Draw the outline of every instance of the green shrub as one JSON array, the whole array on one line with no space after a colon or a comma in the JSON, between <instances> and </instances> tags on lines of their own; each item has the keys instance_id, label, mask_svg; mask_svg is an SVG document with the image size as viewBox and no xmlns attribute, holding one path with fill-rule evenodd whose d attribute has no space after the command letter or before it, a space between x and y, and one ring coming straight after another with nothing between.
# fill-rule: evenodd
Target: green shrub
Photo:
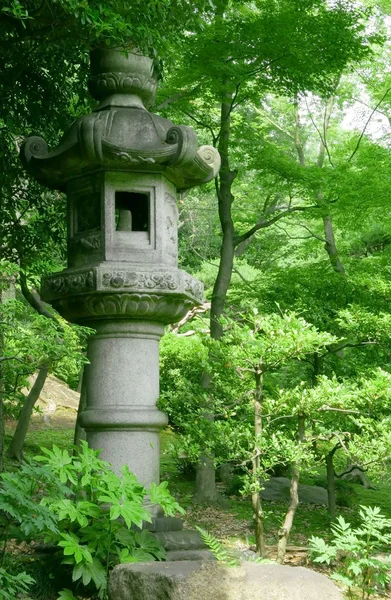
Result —
<instances>
[{"instance_id":1,"label":"green shrub","mask_svg":"<svg viewBox=\"0 0 391 600\"><path fill-rule=\"evenodd\" d=\"M30 463L24 463L18 473L2 473L0 492L0 530L3 543L2 554L6 552L8 537L30 540L40 538L58 548L63 557L62 564L71 566L72 580L78 586L92 586L99 599L107 599L107 581L109 571L116 563L161 560L165 555L163 548L147 530L140 530L144 521L152 521L148 505L160 504L166 514L173 515L177 511L183 511L169 493L165 481L158 486L154 484L147 491L125 465L120 477L111 471L109 464L99 459L99 451L91 450L84 441L80 450L73 455L54 446L52 450L42 448L43 453ZM20 585L31 585L32 579L22 580ZM13 575L7 574L12 585Z\"/></svg>"},{"instance_id":2,"label":"green shrub","mask_svg":"<svg viewBox=\"0 0 391 600\"><path fill-rule=\"evenodd\" d=\"M353 598L353 591L355 587L360 589L362 600L365 600L384 589L391 580L391 556L379 557L378 553L391 546L391 533L386 530L391 530L391 520L384 517L378 507L369 507L361 506L359 513L362 523L355 529L340 516L332 527L334 538L330 544L326 543L322 538L312 537L309 542L310 549L314 562L332 564L337 564L337 569L332 578L344 584L348 590L349 597Z\"/></svg>"}]
</instances>

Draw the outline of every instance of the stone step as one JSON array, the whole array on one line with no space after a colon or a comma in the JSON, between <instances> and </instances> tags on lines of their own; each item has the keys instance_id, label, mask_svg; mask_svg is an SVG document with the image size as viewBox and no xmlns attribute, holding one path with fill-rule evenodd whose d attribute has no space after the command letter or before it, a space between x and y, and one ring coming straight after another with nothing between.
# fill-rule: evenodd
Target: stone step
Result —
<instances>
[{"instance_id":1,"label":"stone step","mask_svg":"<svg viewBox=\"0 0 391 600\"><path fill-rule=\"evenodd\" d=\"M168 551L166 554L166 561L210 561L217 560L213 554L210 550L205 550L199 549L201 550Z\"/></svg>"},{"instance_id":2,"label":"stone step","mask_svg":"<svg viewBox=\"0 0 391 600\"><path fill-rule=\"evenodd\" d=\"M152 532L170 532L179 531L183 530L183 524L182 520L176 517L154 517L151 523L144 522L143 529L147 529Z\"/></svg>"},{"instance_id":3,"label":"stone step","mask_svg":"<svg viewBox=\"0 0 391 600\"><path fill-rule=\"evenodd\" d=\"M206 546L202 540L200 535L197 531L189 530L183 530L181 531L175 531L165 532L161 531L152 533L164 548L167 551L176 551L197 550L206 549Z\"/></svg>"}]
</instances>

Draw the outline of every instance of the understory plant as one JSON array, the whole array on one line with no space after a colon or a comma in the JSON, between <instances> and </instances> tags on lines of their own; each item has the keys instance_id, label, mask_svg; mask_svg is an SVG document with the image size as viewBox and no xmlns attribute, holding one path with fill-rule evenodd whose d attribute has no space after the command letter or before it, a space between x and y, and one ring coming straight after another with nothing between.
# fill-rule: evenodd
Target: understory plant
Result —
<instances>
[{"instance_id":1,"label":"understory plant","mask_svg":"<svg viewBox=\"0 0 391 600\"><path fill-rule=\"evenodd\" d=\"M361 524L355 528L345 521L343 517L339 516L336 523L332 525L333 540L329 543L325 542L322 538L312 537L309 543L310 550L314 562L336 565L336 572L332 575L333 579L340 582L347 587L348 598L356 598L355 590L359 590L358 598L365 600L382 591L391 581L391 555L386 553L390 552L391 540L391 520L383 516L378 507L361 506L359 512Z\"/></svg>"},{"instance_id":2,"label":"understory plant","mask_svg":"<svg viewBox=\"0 0 391 600\"><path fill-rule=\"evenodd\" d=\"M57 547L64 565L70 565L75 591L63 590L59 598L76 598L73 594L87 586L98 599L106 599L108 575L115 563L162 560L165 556L164 550L153 536L146 529L141 529L144 521L151 522L150 508L158 503L168 516L183 511L168 491L166 481L159 485L153 484L149 490L145 489L125 465L120 477L112 471L109 464L99 459L99 452L89 448L86 442L82 442L81 447L74 455L55 446L50 450L43 448L42 454L29 463L24 463L17 473L2 473L0 492L0 539L2 543L2 568L5 562L7 542L10 538L27 540L38 539ZM18 582L17 577L7 573L11 583L3 576L7 587L29 585L33 582L25 579ZM8 596L0 592L0 600L8 600Z\"/></svg>"}]
</instances>

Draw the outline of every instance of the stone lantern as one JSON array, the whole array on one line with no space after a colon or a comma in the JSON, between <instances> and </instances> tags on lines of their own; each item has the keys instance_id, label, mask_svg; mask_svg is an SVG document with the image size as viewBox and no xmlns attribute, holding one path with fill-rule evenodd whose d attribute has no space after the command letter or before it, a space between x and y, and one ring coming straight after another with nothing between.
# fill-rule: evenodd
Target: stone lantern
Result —
<instances>
[{"instance_id":1,"label":"stone lantern","mask_svg":"<svg viewBox=\"0 0 391 600\"><path fill-rule=\"evenodd\" d=\"M79 416L90 446L102 449L102 458L110 462L117 471L126 463L146 487L159 480L159 432L167 423L166 416L155 407L159 392L159 366L158 343L166 324L179 321L193 305L203 301L203 285L178 267L177 228L178 214L176 194L215 178L220 165L219 153L211 146L198 146L196 133L188 126L174 126L170 121L146 110L154 101L157 84L151 59L136 53L98 49L91 53L90 93L100 103L93 112L76 120L65 134L57 149L49 151L45 140L32 136L23 143L21 157L27 170L43 185L66 192L68 203L68 267L61 272L42 278L42 296L67 320L92 327L96 333L89 339L86 381L87 407Z\"/></svg>"}]
</instances>

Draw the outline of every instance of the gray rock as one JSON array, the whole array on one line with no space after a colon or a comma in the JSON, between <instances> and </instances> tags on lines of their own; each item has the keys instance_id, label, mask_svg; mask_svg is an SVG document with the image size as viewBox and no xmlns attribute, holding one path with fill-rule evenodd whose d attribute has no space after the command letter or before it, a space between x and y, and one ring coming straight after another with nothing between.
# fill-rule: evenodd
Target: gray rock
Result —
<instances>
[{"instance_id":1,"label":"gray rock","mask_svg":"<svg viewBox=\"0 0 391 600\"><path fill-rule=\"evenodd\" d=\"M195 550L173 551L168 551L166 554L166 561L204 561L217 560L213 554L210 550Z\"/></svg>"},{"instance_id":2,"label":"gray rock","mask_svg":"<svg viewBox=\"0 0 391 600\"><path fill-rule=\"evenodd\" d=\"M152 519L152 523L144 522L143 529L147 529L152 532L166 532L181 531L183 528L183 523L181 519L174 517L157 517Z\"/></svg>"},{"instance_id":3,"label":"gray rock","mask_svg":"<svg viewBox=\"0 0 391 600\"><path fill-rule=\"evenodd\" d=\"M183 531L157 532L152 534L160 543L164 547L166 551L180 551L206 549L206 546L202 540L200 535L197 531L189 530L181 530Z\"/></svg>"},{"instance_id":4,"label":"gray rock","mask_svg":"<svg viewBox=\"0 0 391 600\"><path fill-rule=\"evenodd\" d=\"M268 481L263 484L265 489L262 492L262 498L266 500L289 501L290 495L290 479L283 477L271 477ZM304 504L312 504L327 505L328 501L327 490L321 487L302 484L299 484L299 501Z\"/></svg>"},{"instance_id":5,"label":"gray rock","mask_svg":"<svg viewBox=\"0 0 391 600\"><path fill-rule=\"evenodd\" d=\"M53 375L49 374L41 391L37 404L42 410L44 414L52 414L59 408L65 408L77 412L79 404L80 396L79 392L73 390L65 383ZM29 392L36 379L38 372L37 372L27 378L28 386L22 389L22 392L26 397Z\"/></svg>"},{"instance_id":6,"label":"gray rock","mask_svg":"<svg viewBox=\"0 0 391 600\"><path fill-rule=\"evenodd\" d=\"M216 562L183 561L178 562L126 564L116 566L112 573L109 585L109 600L343 600L343 595L328 578L310 570L300 567L295 568L273 564L264 565L248 563L236 568L225 567Z\"/></svg>"},{"instance_id":7,"label":"gray rock","mask_svg":"<svg viewBox=\"0 0 391 600\"><path fill-rule=\"evenodd\" d=\"M365 472L362 468L357 467L353 469L349 472L343 475L342 474L342 479L351 483L357 484L362 486L367 489L376 489L372 482L368 478Z\"/></svg>"}]
</instances>

